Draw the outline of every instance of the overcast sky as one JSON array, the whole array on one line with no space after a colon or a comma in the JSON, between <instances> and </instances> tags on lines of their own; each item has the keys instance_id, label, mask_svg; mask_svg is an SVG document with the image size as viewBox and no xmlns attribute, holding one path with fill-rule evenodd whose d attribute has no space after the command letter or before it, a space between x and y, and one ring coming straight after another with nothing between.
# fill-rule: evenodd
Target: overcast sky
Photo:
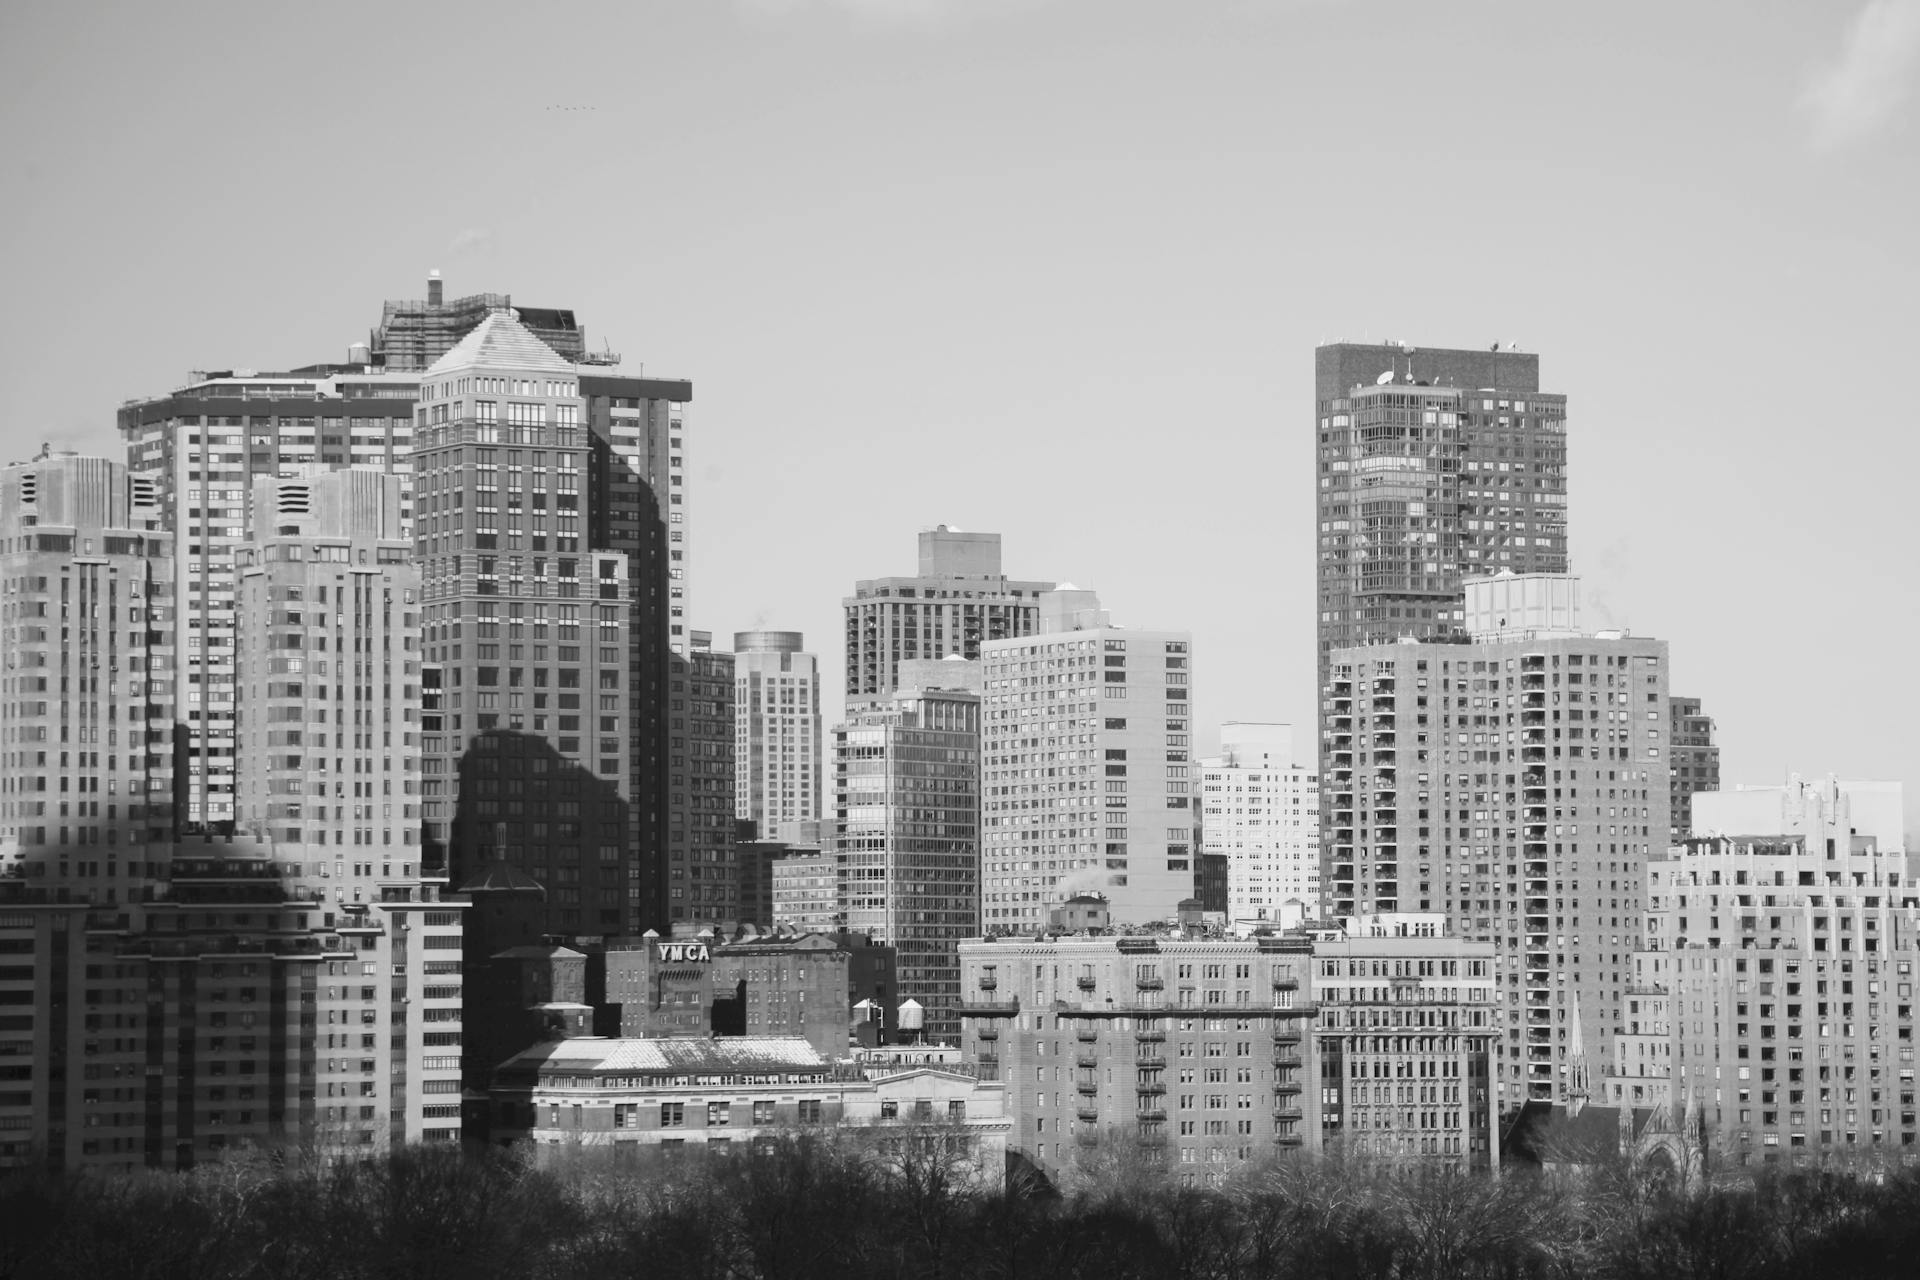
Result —
<instances>
[{"instance_id":1,"label":"overcast sky","mask_svg":"<svg viewBox=\"0 0 1920 1280\"><path fill-rule=\"evenodd\" d=\"M1718 722L1728 781L1775 782L1791 771L1900 779L1920 812L1916 363L1920 322L1920 3L1391 3L1066 0L712 0L699 3L14 4L0 9L2 459L24 459L42 442L117 455L115 406L174 388L191 368L278 367L335 358L438 267L451 295L502 290L526 305L569 307L635 371L691 378L692 625L802 629L839 688L841 601L858 578L913 572L916 531L940 522L1004 533L1009 572L1095 587L1119 623L1191 629L1203 743L1229 718L1313 722L1312 348L1337 337L1473 347L1509 340L1541 355L1543 388L1569 395L1572 554L1587 582L1589 620L1671 640L1675 691L1700 695Z\"/></svg>"}]
</instances>

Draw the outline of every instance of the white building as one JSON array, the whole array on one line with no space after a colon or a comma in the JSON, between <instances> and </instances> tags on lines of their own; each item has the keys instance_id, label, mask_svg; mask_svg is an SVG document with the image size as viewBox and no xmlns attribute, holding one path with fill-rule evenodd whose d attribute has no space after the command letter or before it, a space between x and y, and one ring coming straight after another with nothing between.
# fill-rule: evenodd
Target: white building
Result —
<instances>
[{"instance_id":1,"label":"white building","mask_svg":"<svg viewBox=\"0 0 1920 1280\"><path fill-rule=\"evenodd\" d=\"M1221 730L1221 755L1201 762L1203 821L1201 852L1228 857L1228 916L1235 920L1280 920L1282 904L1298 900L1309 918L1319 915L1320 875L1318 773L1295 763L1294 736L1291 725L1229 722Z\"/></svg>"},{"instance_id":2,"label":"white building","mask_svg":"<svg viewBox=\"0 0 1920 1280\"><path fill-rule=\"evenodd\" d=\"M1040 597L1040 633L981 645L984 680L982 735L982 924L988 934L1033 930L1046 924L1049 909L1081 890L1097 890L1107 895L1115 925L1166 919L1195 891L1190 734L1191 633L1114 628L1093 593L1065 585Z\"/></svg>"},{"instance_id":3,"label":"white building","mask_svg":"<svg viewBox=\"0 0 1920 1280\"><path fill-rule=\"evenodd\" d=\"M735 817L755 820L760 838L798 841L801 823L821 818L822 724L819 699L819 674L816 656L803 650L802 632L758 630L734 634L735 726Z\"/></svg>"}]
</instances>

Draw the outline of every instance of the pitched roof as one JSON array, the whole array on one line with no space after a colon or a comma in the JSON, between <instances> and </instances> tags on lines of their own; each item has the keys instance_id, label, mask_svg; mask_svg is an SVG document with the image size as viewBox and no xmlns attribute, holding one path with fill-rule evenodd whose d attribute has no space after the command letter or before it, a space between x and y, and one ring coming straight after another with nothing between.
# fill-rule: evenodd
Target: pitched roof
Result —
<instances>
[{"instance_id":1,"label":"pitched roof","mask_svg":"<svg viewBox=\"0 0 1920 1280\"><path fill-rule=\"evenodd\" d=\"M497 858L480 869L465 883L460 886L458 892L465 893L495 891L535 891L545 894L544 886L536 879L501 859Z\"/></svg>"},{"instance_id":2,"label":"pitched roof","mask_svg":"<svg viewBox=\"0 0 1920 1280\"><path fill-rule=\"evenodd\" d=\"M514 371L563 373L573 377L577 370L507 310L489 312L478 325L429 368L424 376L430 378L451 372L473 368L500 368Z\"/></svg>"},{"instance_id":3,"label":"pitched roof","mask_svg":"<svg viewBox=\"0 0 1920 1280\"><path fill-rule=\"evenodd\" d=\"M607 1071L665 1074L765 1074L828 1070L830 1063L802 1037L639 1038L579 1037L536 1045L518 1054L502 1067L552 1067L584 1072Z\"/></svg>"}]
</instances>

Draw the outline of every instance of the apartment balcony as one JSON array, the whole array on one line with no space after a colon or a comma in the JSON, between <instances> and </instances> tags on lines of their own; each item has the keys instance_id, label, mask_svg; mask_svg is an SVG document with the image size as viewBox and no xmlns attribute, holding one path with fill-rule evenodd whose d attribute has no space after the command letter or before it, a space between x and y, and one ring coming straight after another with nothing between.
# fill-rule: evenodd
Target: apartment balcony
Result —
<instances>
[{"instance_id":1,"label":"apartment balcony","mask_svg":"<svg viewBox=\"0 0 1920 1280\"><path fill-rule=\"evenodd\" d=\"M1098 1081L1082 1079L1076 1082L1077 1091L1084 1096L1096 1096L1100 1087Z\"/></svg>"},{"instance_id":2,"label":"apartment balcony","mask_svg":"<svg viewBox=\"0 0 1920 1280\"><path fill-rule=\"evenodd\" d=\"M1160 991L1164 989L1164 980L1157 976L1141 976L1136 978L1135 985L1140 990Z\"/></svg>"},{"instance_id":3,"label":"apartment balcony","mask_svg":"<svg viewBox=\"0 0 1920 1280\"><path fill-rule=\"evenodd\" d=\"M1135 1114L1135 1119L1140 1122L1147 1123L1155 1123L1164 1122L1167 1118L1167 1112L1163 1106L1138 1110Z\"/></svg>"},{"instance_id":4,"label":"apartment balcony","mask_svg":"<svg viewBox=\"0 0 1920 1280\"><path fill-rule=\"evenodd\" d=\"M1100 1117L1098 1108L1090 1106L1080 1106L1076 1112L1077 1119L1085 1123L1097 1123Z\"/></svg>"},{"instance_id":5,"label":"apartment balcony","mask_svg":"<svg viewBox=\"0 0 1920 1280\"><path fill-rule=\"evenodd\" d=\"M1136 1093L1141 1096L1163 1095L1166 1091L1166 1084L1161 1081L1138 1081L1136 1085Z\"/></svg>"},{"instance_id":6,"label":"apartment balcony","mask_svg":"<svg viewBox=\"0 0 1920 1280\"><path fill-rule=\"evenodd\" d=\"M980 1040L997 1040L1000 1034L999 1028L990 1022L976 1029L976 1034Z\"/></svg>"},{"instance_id":7,"label":"apartment balcony","mask_svg":"<svg viewBox=\"0 0 1920 1280\"><path fill-rule=\"evenodd\" d=\"M1102 1061L1097 1054L1081 1053L1076 1057L1076 1067L1085 1070L1096 1070Z\"/></svg>"},{"instance_id":8,"label":"apartment balcony","mask_svg":"<svg viewBox=\"0 0 1920 1280\"><path fill-rule=\"evenodd\" d=\"M982 973L978 980L978 988L983 991L993 991L997 989L997 977L991 973Z\"/></svg>"},{"instance_id":9,"label":"apartment balcony","mask_svg":"<svg viewBox=\"0 0 1920 1280\"><path fill-rule=\"evenodd\" d=\"M1083 1147L1096 1147L1099 1142L1099 1136L1096 1130L1083 1129L1076 1131L1075 1138L1076 1143ZM1083 1115L1082 1118L1090 1121L1097 1120L1097 1112L1090 1115Z\"/></svg>"},{"instance_id":10,"label":"apartment balcony","mask_svg":"<svg viewBox=\"0 0 1920 1280\"><path fill-rule=\"evenodd\" d=\"M1090 975L1082 975L1076 979L1076 984L1082 991L1092 992L1096 986L1096 979Z\"/></svg>"},{"instance_id":11,"label":"apartment balcony","mask_svg":"<svg viewBox=\"0 0 1920 1280\"><path fill-rule=\"evenodd\" d=\"M1299 980L1295 977L1282 973L1276 972L1272 978L1272 986L1277 991L1297 991L1300 985Z\"/></svg>"},{"instance_id":12,"label":"apartment balcony","mask_svg":"<svg viewBox=\"0 0 1920 1280\"><path fill-rule=\"evenodd\" d=\"M957 1007L958 1016L980 1018L1009 1017L1017 1016L1020 1011L1020 1005L1017 999L1002 1001L990 999L963 999Z\"/></svg>"},{"instance_id":13,"label":"apartment balcony","mask_svg":"<svg viewBox=\"0 0 1920 1280\"><path fill-rule=\"evenodd\" d=\"M1288 1078L1276 1080L1273 1086L1273 1091L1278 1095L1297 1096L1302 1092L1303 1086L1297 1079Z\"/></svg>"},{"instance_id":14,"label":"apartment balcony","mask_svg":"<svg viewBox=\"0 0 1920 1280\"><path fill-rule=\"evenodd\" d=\"M1156 1027L1152 1028L1142 1027L1135 1031L1136 1041L1142 1043L1155 1043L1164 1042L1166 1038L1166 1030Z\"/></svg>"},{"instance_id":15,"label":"apartment balcony","mask_svg":"<svg viewBox=\"0 0 1920 1280\"><path fill-rule=\"evenodd\" d=\"M1155 1054L1153 1055L1136 1057L1135 1062L1136 1068L1144 1070L1164 1069L1168 1063L1164 1055Z\"/></svg>"},{"instance_id":16,"label":"apartment balcony","mask_svg":"<svg viewBox=\"0 0 1920 1280\"><path fill-rule=\"evenodd\" d=\"M1302 1032L1297 1026L1275 1026L1271 1034L1272 1043L1277 1047L1300 1045L1302 1039Z\"/></svg>"},{"instance_id":17,"label":"apartment balcony","mask_svg":"<svg viewBox=\"0 0 1920 1280\"><path fill-rule=\"evenodd\" d=\"M1296 1106L1283 1106L1274 1108L1273 1115L1275 1120L1282 1123L1289 1122L1298 1123L1303 1117L1302 1110Z\"/></svg>"},{"instance_id":18,"label":"apartment balcony","mask_svg":"<svg viewBox=\"0 0 1920 1280\"><path fill-rule=\"evenodd\" d=\"M1096 1025L1086 1022L1078 1025L1076 1029L1076 1039L1083 1043L1091 1043L1098 1040L1098 1030Z\"/></svg>"},{"instance_id":19,"label":"apartment balcony","mask_svg":"<svg viewBox=\"0 0 1920 1280\"><path fill-rule=\"evenodd\" d=\"M1282 1147L1295 1148L1304 1146L1305 1136L1296 1131L1285 1131L1275 1135L1275 1144Z\"/></svg>"}]
</instances>

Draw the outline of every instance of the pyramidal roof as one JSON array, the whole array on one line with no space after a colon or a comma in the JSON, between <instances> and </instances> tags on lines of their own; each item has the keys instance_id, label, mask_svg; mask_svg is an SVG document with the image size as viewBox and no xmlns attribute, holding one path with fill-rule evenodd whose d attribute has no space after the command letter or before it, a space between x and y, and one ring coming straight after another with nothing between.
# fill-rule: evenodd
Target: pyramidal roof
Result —
<instances>
[{"instance_id":1,"label":"pyramidal roof","mask_svg":"<svg viewBox=\"0 0 1920 1280\"><path fill-rule=\"evenodd\" d=\"M500 368L517 371L576 374L575 368L518 320L512 312L503 309L489 312L478 325L427 370L427 377L473 368Z\"/></svg>"}]
</instances>

